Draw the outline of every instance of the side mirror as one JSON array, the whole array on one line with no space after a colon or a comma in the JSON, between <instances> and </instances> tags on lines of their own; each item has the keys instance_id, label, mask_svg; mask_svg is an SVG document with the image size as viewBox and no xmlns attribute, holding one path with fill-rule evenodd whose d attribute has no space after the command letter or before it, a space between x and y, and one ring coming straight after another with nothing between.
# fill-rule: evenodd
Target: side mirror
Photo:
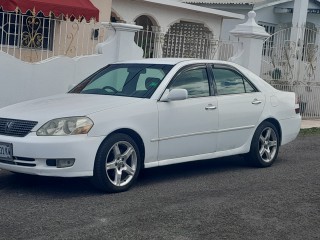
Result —
<instances>
[{"instance_id":1,"label":"side mirror","mask_svg":"<svg viewBox=\"0 0 320 240\"><path fill-rule=\"evenodd\" d=\"M184 100L188 98L188 91L185 89L174 89L170 90L166 90L166 91L160 101L165 102L175 101Z\"/></svg>"}]
</instances>

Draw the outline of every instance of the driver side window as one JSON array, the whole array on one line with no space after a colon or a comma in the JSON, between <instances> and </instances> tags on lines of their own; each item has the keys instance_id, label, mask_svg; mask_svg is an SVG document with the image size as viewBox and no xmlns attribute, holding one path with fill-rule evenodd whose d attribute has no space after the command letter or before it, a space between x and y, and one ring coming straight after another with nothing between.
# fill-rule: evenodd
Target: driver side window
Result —
<instances>
[{"instance_id":1,"label":"driver side window","mask_svg":"<svg viewBox=\"0 0 320 240\"><path fill-rule=\"evenodd\" d=\"M206 67L202 67L194 68L185 70L181 72L173 79L171 84L169 87L170 91L172 89L186 89L188 92L188 98L205 97L210 96L209 83Z\"/></svg>"}]
</instances>

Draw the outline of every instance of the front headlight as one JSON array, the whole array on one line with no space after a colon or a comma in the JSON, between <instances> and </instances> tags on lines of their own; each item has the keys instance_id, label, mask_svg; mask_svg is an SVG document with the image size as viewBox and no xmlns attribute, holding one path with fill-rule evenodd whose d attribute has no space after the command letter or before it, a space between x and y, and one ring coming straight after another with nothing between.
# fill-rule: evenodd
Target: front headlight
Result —
<instances>
[{"instance_id":1,"label":"front headlight","mask_svg":"<svg viewBox=\"0 0 320 240\"><path fill-rule=\"evenodd\" d=\"M37 131L37 135L40 136L65 136L70 135L87 134L90 130L92 128L93 124L92 120L86 117L67 117L69 118L65 118L55 119L51 120L45 124Z\"/></svg>"}]
</instances>

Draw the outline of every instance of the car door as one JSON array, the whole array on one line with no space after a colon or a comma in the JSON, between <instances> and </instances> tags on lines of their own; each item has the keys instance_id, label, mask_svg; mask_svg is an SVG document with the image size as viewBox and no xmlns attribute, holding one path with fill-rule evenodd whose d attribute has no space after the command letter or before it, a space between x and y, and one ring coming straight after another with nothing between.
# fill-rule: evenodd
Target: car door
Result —
<instances>
[{"instance_id":1,"label":"car door","mask_svg":"<svg viewBox=\"0 0 320 240\"><path fill-rule=\"evenodd\" d=\"M224 151L239 148L253 135L256 124L257 125L265 104L265 97L251 82L235 69L229 68L226 66L221 66L217 65L213 67L214 84L217 96L219 115L219 131L217 147L217 151Z\"/></svg>"},{"instance_id":2,"label":"car door","mask_svg":"<svg viewBox=\"0 0 320 240\"><path fill-rule=\"evenodd\" d=\"M159 152L158 157L161 166L161 161L180 158L184 158L180 161L188 161L184 157L192 157L203 154L212 153L216 151L216 139L217 141L216 131L218 127L218 112L216 108L217 104L216 96L211 96L212 90L206 65L198 65L182 69L171 81L167 88L168 90L177 89L186 89L188 92L188 98L184 100L165 102L158 101L159 121Z\"/></svg>"}]
</instances>

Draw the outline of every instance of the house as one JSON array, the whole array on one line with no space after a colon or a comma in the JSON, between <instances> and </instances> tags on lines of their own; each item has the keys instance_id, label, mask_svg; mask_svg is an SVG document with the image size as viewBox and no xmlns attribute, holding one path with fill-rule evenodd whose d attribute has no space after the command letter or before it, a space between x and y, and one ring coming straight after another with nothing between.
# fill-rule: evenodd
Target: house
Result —
<instances>
[{"instance_id":1,"label":"house","mask_svg":"<svg viewBox=\"0 0 320 240\"><path fill-rule=\"evenodd\" d=\"M108 21L110 18L111 0L66 0L62 1L54 0L25 0L21 1L15 0L0 0L0 51L14 56L24 61L35 62L56 56L64 55L72 57L92 53L97 43L104 40L104 32L100 33L96 23L99 21Z\"/></svg>"},{"instance_id":2,"label":"house","mask_svg":"<svg viewBox=\"0 0 320 240\"><path fill-rule=\"evenodd\" d=\"M221 25L224 19L235 19L243 21L244 17L243 15L220 10L213 9L192 5L171 0L117 0L112 3L111 21L120 22L133 23L143 26L143 30L136 34L136 41L138 45L144 49L144 57L185 57L208 58L213 58L216 51L217 42L220 38L222 30Z\"/></svg>"},{"instance_id":3,"label":"house","mask_svg":"<svg viewBox=\"0 0 320 240\"><path fill-rule=\"evenodd\" d=\"M272 34L282 29L291 27L295 24L292 22L294 11L294 7L295 1L293 0L219 0L183 0L183 2L199 6L237 13L240 14L245 14L249 11L254 10L257 14L256 20L258 24L264 26L268 33ZM320 27L320 0L308 0L307 15L306 21L303 24L309 29L315 29ZM237 20L231 20L225 19L223 23L221 39L226 39L233 38L229 35L229 31L233 29L241 21ZM303 12L301 8L296 7L296 10L299 14ZM298 0L296 4L302 1Z\"/></svg>"}]
</instances>

